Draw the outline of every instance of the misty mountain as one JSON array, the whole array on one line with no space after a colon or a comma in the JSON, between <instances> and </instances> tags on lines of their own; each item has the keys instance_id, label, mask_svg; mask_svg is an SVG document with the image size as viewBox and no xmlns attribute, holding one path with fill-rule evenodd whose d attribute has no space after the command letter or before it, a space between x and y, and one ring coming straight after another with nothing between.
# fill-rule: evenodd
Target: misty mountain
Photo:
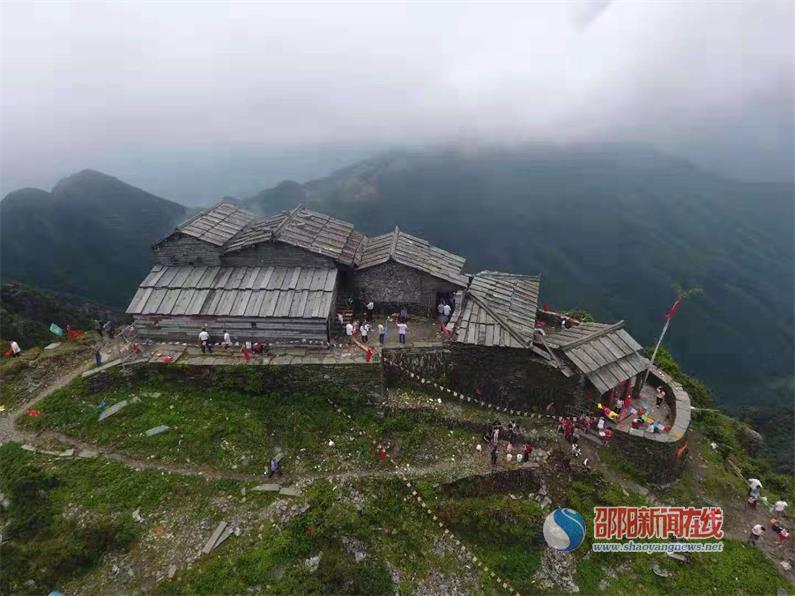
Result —
<instances>
[{"instance_id":1,"label":"misty mountain","mask_svg":"<svg viewBox=\"0 0 795 596\"><path fill-rule=\"evenodd\" d=\"M57 182L51 192L29 188L12 192L0 202L0 227L2 274L4 281L17 280L39 287L81 296L111 305L125 306L140 280L151 267L151 244L165 235L187 216L186 207L153 195L99 172L86 170Z\"/></svg>"},{"instance_id":2,"label":"misty mountain","mask_svg":"<svg viewBox=\"0 0 795 596\"><path fill-rule=\"evenodd\" d=\"M0 340L16 340L23 348L50 343L58 339L48 330L52 322L64 329L70 324L73 329L86 331L95 330L97 320L113 320L117 327L131 319L120 309L116 309L92 302L83 298L50 291L44 291L14 282L0 285Z\"/></svg>"},{"instance_id":3,"label":"misty mountain","mask_svg":"<svg viewBox=\"0 0 795 596\"><path fill-rule=\"evenodd\" d=\"M792 353L793 345L793 185L731 181L640 145L597 145L572 148L530 147L507 150L457 150L426 152L393 152L354 164L327 177L303 185L288 181L244 201L251 208L265 214L302 203L353 222L368 234L383 233L395 225L466 257L470 272L486 268L542 275L542 300L557 308L585 307L602 321L625 319L631 332L646 346L655 341L674 296L672 284L703 288L705 293L682 306L665 342L689 371L705 380L717 393L723 405L791 400L793 385Z\"/></svg>"}]
</instances>

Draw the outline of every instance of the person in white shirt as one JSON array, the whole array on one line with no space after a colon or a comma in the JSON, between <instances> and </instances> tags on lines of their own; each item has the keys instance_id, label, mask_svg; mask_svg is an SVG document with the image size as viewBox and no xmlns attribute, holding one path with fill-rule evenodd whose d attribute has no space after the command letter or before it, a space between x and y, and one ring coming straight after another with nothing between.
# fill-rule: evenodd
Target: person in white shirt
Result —
<instances>
[{"instance_id":1,"label":"person in white shirt","mask_svg":"<svg viewBox=\"0 0 795 596\"><path fill-rule=\"evenodd\" d=\"M755 524L752 529L747 542L750 544L755 544L762 535L767 529L760 524Z\"/></svg>"},{"instance_id":2,"label":"person in white shirt","mask_svg":"<svg viewBox=\"0 0 795 596\"><path fill-rule=\"evenodd\" d=\"M402 323L398 323L399 341L400 344L405 344L407 328L407 324L404 322L400 322Z\"/></svg>"},{"instance_id":3,"label":"person in white shirt","mask_svg":"<svg viewBox=\"0 0 795 596\"><path fill-rule=\"evenodd\" d=\"M385 327L384 325L379 323L378 326L379 342L382 346L383 345L385 341Z\"/></svg>"},{"instance_id":4,"label":"person in white shirt","mask_svg":"<svg viewBox=\"0 0 795 596\"><path fill-rule=\"evenodd\" d=\"M366 304L366 306L367 322L372 321L372 317L374 309L374 303L372 300Z\"/></svg>"},{"instance_id":5,"label":"person in white shirt","mask_svg":"<svg viewBox=\"0 0 795 596\"><path fill-rule=\"evenodd\" d=\"M345 328L349 343L352 343L354 329L352 323L351 324L350 322L346 324Z\"/></svg>"},{"instance_id":6,"label":"person in white shirt","mask_svg":"<svg viewBox=\"0 0 795 596\"><path fill-rule=\"evenodd\" d=\"M605 419L603 418L599 418L597 425L598 431L603 431L605 427Z\"/></svg>"},{"instance_id":7,"label":"person in white shirt","mask_svg":"<svg viewBox=\"0 0 795 596\"><path fill-rule=\"evenodd\" d=\"M16 357L20 356L22 350L18 344L14 339L10 343L10 348L12 353L12 357Z\"/></svg>"},{"instance_id":8,"label":"person in white shirt","mask_svg":"<svg viewBox=\"0 0 795 596\"><path fill-rule=\"evenodd\" d=\"M229 349L232 346L231 337L227 330L224 330L223 341L223 346L225 351Z\"/></svg>"},{"instance_id":9,"label":"person in white shirt","mask_svg":"<svg viewBox=\"0 0 795 596\"><path fill-rule=\"evenodd\" d=\"M779 514L783 513L785 509L788 505L787 501L779 500L775 502L771 511L776 513Z\"/></svg>"},{"instance_id":10,"label":"person in white shirt","mask_svg":"<svg viewBox=\"0 0 795 596\"><path fill-rule=\"evenodd\" d=\"M440 302L437 307L437 311L440 315L444 313L444 306L445 306L443 302Z\"/></svg>"},{"instance_id":11,"label":"person in white shirt","mask_svg":"<svg viewBox=\"0 0 795 596\"><path fill-rule=\"evenodd\" d=\"M361 326L360 331L363 343L368 343L368 338L370 326L369 323L365 323Z\"/></svg>"},{"instance_id":12,"label":"person in white shirt","mask_svg":"<svg viewBox=\"0 0 795 596\"><path fill-rule=\"evenodd\" d=\"M443 307L443 314L445 318L445 322L449 321L449 320L452 310L449 304L444 304Z\"/></svg>"},{"instance_id":13,"label":"person in white shirt","mask_svg":"<svg viewBox=\"0 0 795 596\"><path fill-rule=\"evenodd\" d=\"M748 479L749 489L749 496L759 497L761 492L762 484L759 480L755 478Z\"/></svg>"},{"instance_id":14,"label":"person in white shirt","mask_svg":"<svg viewBox=\"0 0 795 596\"><path fill-rule=\"evenodd\" d=\"M204 354L206 350L212 353L212 346L211 346L209 333L207 331L204 327L199 334L199 338L202 351Z\"/></svg>"}]
</instances>

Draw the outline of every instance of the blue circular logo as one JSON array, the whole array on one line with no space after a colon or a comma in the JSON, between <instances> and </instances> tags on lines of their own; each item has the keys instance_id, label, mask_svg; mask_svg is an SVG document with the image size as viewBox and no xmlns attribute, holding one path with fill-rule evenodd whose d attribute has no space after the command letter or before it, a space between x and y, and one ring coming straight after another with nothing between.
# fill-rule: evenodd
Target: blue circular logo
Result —
<instances>
[{"instance_id":1,"label":"blue circular logo","mask_svg":"<svg viewBox=\"0 0 795 596\"><path fill-rule=\"evenodd\" d=\"M545 520L543 527L543 533L546 541L549 546L557 550L565 552L570 552L578 548L584 540L585 536L585 521L581 514L571 509L565 508L558 508L548 515Z\"/></svg>"}]
</instances>

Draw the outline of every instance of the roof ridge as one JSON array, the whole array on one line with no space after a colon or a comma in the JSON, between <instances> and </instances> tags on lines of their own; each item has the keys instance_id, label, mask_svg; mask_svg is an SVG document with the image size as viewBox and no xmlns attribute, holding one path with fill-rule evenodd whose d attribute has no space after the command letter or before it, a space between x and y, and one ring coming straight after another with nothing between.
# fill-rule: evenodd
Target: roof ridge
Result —
<instances>
[{"instance_id":1,"label":"roof ridge","mask_svg":"<svg viewBox=\"0 0 795 596\"><path fill-rule=\"evenodd\" d=\"M273 239L278 240L280 235L283 230L288 224L299 210L303 209L303 204L300 204L293 209L288 211L288 214L285 218L277 227L272 233Z\"/></svg>"},{"instance_id":2,"label":"roof ridge","mask_svg":"<svg viewBox=\"0 0 795 596\"><path fill-rule=\"evenodd\" d=\"M607 326L587 336L561 346L558 348L564 351L574 348L619 329L623 328L625 321L621 320L616 323Z\"/></svg>"},{"instance_id":3,"label":"roof ridge","mask_svg":"<svg viewBox=\"0 0 795 596\"><path fill-rule=\"evenodd\" d=\"M541 281L541 274L524 274L512 273L490 270L483 270L479 272L474 274L475 276L480 275L493 275L513 277L524 278Z\"/></svg>"},{"instance_id":4,"label":"roof ridge","mask_svg":"<svg viewBox=\"0 0 795 596\"><path fill-rule=\"evenodd\" d=\"M396 247L399 235L401 233L398 226L396 225L393 231L393 235L392 242L390 247L389 256L391 259L395 259Z\"/></svg>"},{"instance_id":5,"label":"roof ridge","mask_svg":"<svg viewBox=\"0 0 795 596\"><path fill-rule=\"evenodd\" d=\"M474 294L467 290L467 295L471 296L474 301L499 323L503 328L507 330L509 334L521 344L525 346L532 345L532 336L529 341L521 337L508 322L504 320L502 316L497 314Z\"/></svg>"}]
</instances>

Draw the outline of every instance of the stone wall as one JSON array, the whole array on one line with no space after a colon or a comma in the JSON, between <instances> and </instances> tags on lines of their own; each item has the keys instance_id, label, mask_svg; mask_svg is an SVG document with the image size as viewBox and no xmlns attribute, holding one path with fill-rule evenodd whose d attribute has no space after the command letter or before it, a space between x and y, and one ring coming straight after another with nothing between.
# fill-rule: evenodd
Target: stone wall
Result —
<instances>
[{"instance_id":1,"label":"stone wall","mask_svg":"<svg viewBox=\"0 0 795 596\"><path fill-rule=\"evenodd\" d=\"M221 259L224 266L273 266L319 268L336 268L336 263L331 258L290 245L282 243L263 242L250 247L223 255Z\"/></svg>"},{"instance_id":2,"label":"stone wall","mask_svg":"<svg viewBox=\"0 0 795 596\"><path fill-rule=\"evenodd\" d=\"M211 366L151 363L143 363L123 368L107 369L83 380L86 390L91 393L122 383L137 383L155 379L194 384L212 393L213 389L232 389L250 394L254 398L258 395L273 393L288 395L292 393L320 393L343 397L353 395L369 403L381 403L384 399L384 385L381 367L377 365L349 364L263 365L215 365Z\"/></svg>"},{"instance_id":3,"label":"stone wall","mask_svg":"<svg viewBox=\"0 0 795 596\"><path fill-rule=\"evenodd\" d=\"M681 472L687 456L688 432L691 419L690 397L682 386L656 367L652 367L648 383L655 386L662 385L666 395L665 399L674 416L674 421L668 433L652 433L638 429L630 429L626 431L616 430L609 447L615 454L631 463L648 482L658 485L665 485L675 480Z\"/></svg>"},{"instance_id":4,"label":"stone wall","mask_svg":"<svg viewBox=\"0 0 795 596\"><path fill-rule=\"evenodd\" d=\"M220 265L220 257L222 248L186 235L176 233L153 246L153 251L155 262L164 265L197 265L216 266Z\"/></svg>"},{"instance_id":5,"label":"stone wall","mask_svg":"<svg viewBox=\"0 0 795 596\"><path fill-rule=\"evenodd\" d=\"M354 270L344 276L340 294L342 298L352 297L366 303L373 299L379 312L397 312L403 305L407 306L410 312L423 315L436 312L438 292L448 293L457 291L460 287L454 284L395 262L391 261L361 270Z\"/></svg>"},{"instance_id":6,"label":"stone wall","mask_svg":"<svg viewBox=\"0 0 795 596\"><path fill-rule=\"evenodd\" d=\"M384 358L423 374L427 379L473 397L478 389L484 400L512 409L544 411L550 403L554 403L554 412L563 413L567 406L582 398L583 379L577 377L567 378L558 370L524 350L505 348L471 346L452 342L447 348L388 348L384 350ZM387 384L397 385L403 382L400 374L391 367L387 367L385 378Z\"/></svg>"}]
</instances>

